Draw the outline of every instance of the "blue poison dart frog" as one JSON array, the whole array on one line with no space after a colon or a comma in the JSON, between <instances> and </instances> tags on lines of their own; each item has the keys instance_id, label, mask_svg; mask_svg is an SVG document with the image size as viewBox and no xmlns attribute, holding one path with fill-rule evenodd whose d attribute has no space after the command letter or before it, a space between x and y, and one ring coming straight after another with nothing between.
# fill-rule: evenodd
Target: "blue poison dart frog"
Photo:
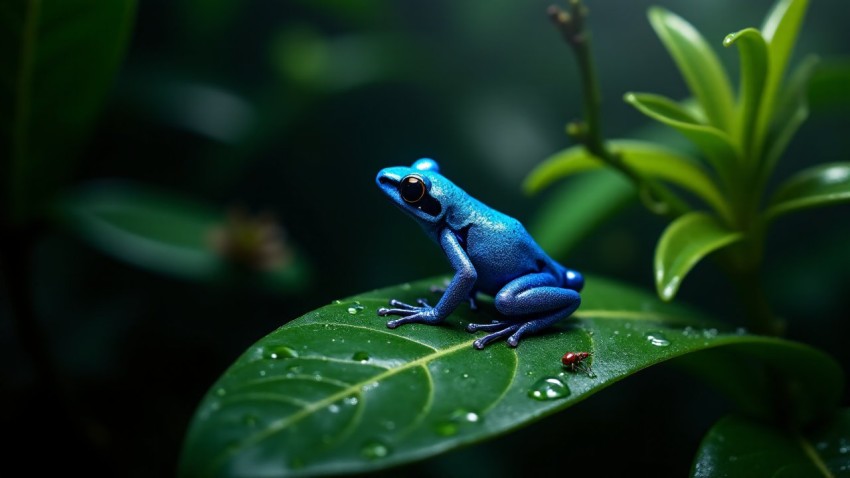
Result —
<instances>
[{"instance_id":1,"label":"blue poison dart frog","mask_svg":"<svg viewBox=\"0 0 850 478\"><path fill-rule=\"evenodd\" d=\"M584 280L580 273L564 267L546 255L525 229L520 222L481 203L440 174L438 164L431 158L418 159L411 167L392 167L381 170L376 177L377 186L392 202L420 224L428 236L441 246L455 272L439 301L433 307L421 298L416 307L391 299L389 308L378 309L379 316L395 315L401 317L386 323L390 329L409 323L438 324L462 303L468 301L474 308L476 294L480 292L494 297L495 308L504 317L489 324L468 324L468 332L484 331L492 333L476 340L473 345L479 350L494 340L508 336L507 343L515 348L523 335L539 331L570 315L579 307Z\"/></svg>"}]
</instances>

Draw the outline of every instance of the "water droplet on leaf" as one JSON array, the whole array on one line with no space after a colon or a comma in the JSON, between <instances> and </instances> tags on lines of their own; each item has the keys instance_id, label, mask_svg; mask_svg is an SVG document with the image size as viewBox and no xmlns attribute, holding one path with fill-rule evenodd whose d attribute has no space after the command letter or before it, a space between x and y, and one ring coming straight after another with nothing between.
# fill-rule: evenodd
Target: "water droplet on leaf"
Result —
<instances>
[{"instance_id":1,"label":"water droplet on leaf","mask_svg":"<svg viewBox=\"0 0 850 478\"><path fill-rule=\"evenodd\" d=\"M529 397L542 401L547 400L552 400L566 397L570 395L570 390L560 379L553 377L546 377L537 381L528 392Z\"/></svg>"},{"instance_id":2,"label":"water droplet on leaf","mask_svg":"<svg viewBox=\"0 0 850 478\"><path fill-rule=\"evenodd\" d=\"M353 305L349 306L347 310L349 314L355 315L356 314L360 311L364 309L364 306L361 305L359 301L355 301Z\"/></svg>"},{"instance_id":3,"label":"water droplet on leaf","mask_svg":"<svg viewBox=\"0 0 850 478\"><path fill-rule=\"evenodd\" d=\"M372 441L365 444L361 450L362 456L368 459L378 459L386 457L390 453L390 449L384 444L380 442L376 441Z\"/></svg>"},{"instance_id":4,"label":"water droplet on leaf","mask_svg":"<svg viewBox=\"0 0 850 478\"><path fill-rule=\"evenodd\" d=\"M370 358L369 354L367 352L363 351L358 351L353 354L352 359L352 360L360 362L367 362Z\"/></svg>"},{"instance_id":5,"label":"water droplet on leaf","mask_svg":"<svg viewBox=\"0 0 850 478\"><path fill-rule=\"evenodd\" d=\"M649 343L654 346L661 347L667 347L672 343L660 332L648 332L645 336Z\"/></svg>"},{"instance_id":6,"label":"water droplet on leaf","mask_svg":"<svg viewBox=\"0 0 850 478\"><path fill-rule=\"evenodd\" d=\"M267 350L267 357L271 359L281 359L294 358L298 357L298 353L290 347L283 345L279 345L271 347Z\"/></svg>"}]
</instances>

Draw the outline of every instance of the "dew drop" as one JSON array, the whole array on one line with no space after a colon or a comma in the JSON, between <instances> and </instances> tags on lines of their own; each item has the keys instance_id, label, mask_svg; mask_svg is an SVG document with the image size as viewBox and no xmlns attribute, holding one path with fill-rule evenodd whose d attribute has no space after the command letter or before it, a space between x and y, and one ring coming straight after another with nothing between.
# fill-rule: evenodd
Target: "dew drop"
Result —
<instances>
[{"instance_id":1,"label":"dew drop","mask_svg":"<svg viewBox=\"0 0 850 478\"><path fill-rule=\"evenodd\" d=\"M348 313L354 315L364 309L364 306L361 305L359 301L355 301L353 305L349 306L347 310Z\"/></svg>"},{"instance_id":2,"label":"dew drop","mask_svg":"<svg viewBox=\"0 0 850 478\"><path fill-rule=\"evenodd\" d=\"M266 376L267 372L264 370L260 370L259 373L260 376L262 377Z\"/></svg>"},{"instance_id":3,"label":"dew drop","mask_svg":"<svg viewBox=\"0 0 850 478\"><path fill-rule=\"evenodd\" d=\"M448 420L447 421L443 421L436 423L435 430L438 435L446 437L453 436L457 434L459 430L458 424L452 421Z\"/></svg>"},{"instance_id":4,"label":"dew drop","mask_svg":"<svg viewBox=\"0 0 850 478\"><path fill-rule=\"evenodd\" d=\"M560 380L554 377L546 377L537 381L528 392L528 396L534 399L543 401L557 399L567 397L571 393L569 388Z\"/></svg>"},{"instance_id":5,"label":"dew drop","mask_svg":"<svg viewBox=\"0 0 850 478\"><path fill-rule=\"evenodd\" d=\"M359 399L355 396L350 396L343 399L343 403L346 405L353 406L358 404L359 403Z\"/></svg>"},{"instance_id":6,"label":"dew drop","mask_svg":"<svg viewBox=\"0 0 850 478\"><path fill-rule=\"evenodd\" d=\"M662 333L658 332L648 332L645 336L649 343L654 346L661 347L668 347L671 343Z\"/></svg>"},{"instance_id":7,"label":"dew drop","mask_svg":"<svg viewBox=\"0 0 850 478\"><path fill-rule=\"evenodd\" d=\"M217 396L221 397L225 396L227 392L226 389L222 388L218 388L215 393L216 393Z\"/></svg>"},{"instance_id":8,"label":"dew drop","mask_svg":"<svg viewBox=\"0 0 850 478\"><path fill-rule=\"evenodd\" d=\"M335 300L331 303L334 305L338 305L342 304L342 301L340 300Z\"/></svg>"},{"instance_id":9,"label":"dew drop","mask_svg":"<svg viewBox=\"0 0 850 478\"><path fill-rule=\"evenodd\" d=\"M361 455L365 458L373 460L383 458L390 454L390 450L387 445L377 441L373 441L365 443L361 450Z\"/></svg>"},{"instance_id":10,"label":"dew drop","mask_svg":"<svg viewBox=\"0 0 850 478\"><path fill-rule=\"evenodd\" d=\"M467 373L463 373L462 376L465 379L467 379L471 376Z\"/></svg>"},{"instance_id":11,"label":"dew drop","mask_svg":"<svg viewBox=\"0 0 850 478\"><path fill-rule=\"evenodd\" d=\"M362 363L365 362L369 361L370 357L368 353L364 351L358 351L353 354L352 359L352 360L357 361Z\"/></svg>"},{"instance_id":12,"label":"dew drop","mask_svg":"<svg viewBox=\"0 0 850 478\"><path fill-rule=\"evenodd\" d=\"M331 413L337 413L340 411L340 407L339 406L335 404L332 404L328 406L328 411Z\"/></svg>"},{"instance_id":13,"label":"dew drop","mask_svg":"<svg viewBox=\"0 0 850 478\"><path fill-rule=\"evenodd\" d=\"M405 283L400 286L401 289L406 291L411 290L412 287L410 283Z\"/></svg>"},{"instance_id":14,"label":"dew drop","mask_svg":"<svg viewBox=\"0 0 850 478\"><path fill-rule=\"evenodd\" d=\"M704 329L702 333L703 333L703 337L706 338L710 339L712 338L716 338L719 332L716 328L710 328L708 329Z\"/></svg>"},{"instance_id":15,"label":"dew drop","mask_svg":"<svg viewBox=\"0 0 850 478\"><path fill-rule=\"evenodd\" d=\"M271 347L267 350L267 357L274 360L279 359L295 358L298 357L298 353L293 349L287 346L283 345L279 345Z\"/></svg>"},{"instance_id":16,"label":"dew drop","mask_svg":"<svg viewBox=\"0 0 850 478\"><path fill-rule=\"evenodd\" d=\"M452 412L447 419L437 422L435 426L435 431L442 436L451 436L456 435L465 424L471 424L478 423L481 419L480 415L475 412L460 408Z\"/></svg>"}]
</instances>

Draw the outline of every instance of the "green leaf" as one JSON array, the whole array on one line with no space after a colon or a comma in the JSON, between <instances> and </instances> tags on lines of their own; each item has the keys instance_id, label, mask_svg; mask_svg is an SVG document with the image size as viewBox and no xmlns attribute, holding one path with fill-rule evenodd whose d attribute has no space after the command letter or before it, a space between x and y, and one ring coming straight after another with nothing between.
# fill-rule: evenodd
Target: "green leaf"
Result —
<instances>
[{"instance_id":1,"label":"green leaf","mask_svg":"<svg viewBox=\"0 0 850 478\"><path fill-rule=\"evenodd\" d=\"M761 32L768 45L769 70L763 93L764 103L759 117L757 134L761 137L769 130L782 99L778 94L808 5L808 0L778 0L762 25ZM776 118L788 118L792 122L798 121L799 113L795 113L793 118L779 114ZM781 150L771 152L772 155L781 155Z\"/></svg>"},{"instance_id":2,"label":"green leaf","mask_svg":"<svg viewBox=\"0 0 850 478\"><path fill-rule=\"evenodd\" d=\"M799 66L791 77L778 100L773 128L767 141L767 147L759 175L760 183L765 184L768 180L778 160L784 152L797 130L808 117L809 113L807 94L809 82L819 61L815 56L808 56Z\"/></svg>"},{"instance_id":3,"label":"green leaf","mask_svg":"<svg viewBox=\"0 0 850 478\"><path fill-rule=\"evenodd\" d=\"M814 110L834 112L844 112L850 104L850 57L844 57L826 59L818 63L818 68L813 72L808 89L808 98Z\"/></svg>"},{"instance_id":4,"label":"green leaf","mask_svg":"<svg viewBox=\"0 0 850 478\"><path fill-rule=\"evenodd\" d=\"M646 178L663 180L683 188L697 195L721 215L728 215L725 201L709 175L696 161L685 155L652 142L633 140L611 140L609 144L611 148L629 168ZM564 150L548 158L534 169L525 180L523 187L528 193L534 193L557 180L582 171L604 167L605 163L587 152L586 147L576 146Z\"/></svg>"},{"instance_id":5,"label":"green leaf","mask_svg":"<svg viewBox=\"0 0 850 478\"><path fill-rule=\"evenodd\" d=\"M723 40L723 45L728 47L736 43L739 50L741 71L740 75L739 122L739 134L738 141L742 150L748 153L748 157L755 158L759 157L764 131L757 131L757 125L762 104L765 84L768 78L769 68L768 47L760 32L753 28L748 28L729 35Z\"/></svg>"},{"instance_id":6,"label":"green leaf","mask_svg":"<svg viewBox=\"0 0 850 478\"><path fill-rule=\"evenodd\" d=\"M764 214L765 222L770 222L780 215L807 208L823 206L850 201L850 162L840 162L823 164L804 170L794 175L779 186Z\"/></svg>"},{"instance_id":7,"label":"green leaf","mask_svg":"<svg viewBox=\"0 0 850 478\"><path fill-rule=\"evenodd\" d=\"M442 326L408 325L390 330L376 313L391 298L409 302L433 295L428 286L442 282L441 278L380 290L332 303L284 325L249 348L210 389L198 408L184 443L180 468L181 476L296 476L364 472L420 459L501 434L568 407L652 364L706 350L731 353L741 364L768 363L807 392L800 405L810 418L838 403L842 377L841 369L829 356L804 345L778 339L721 331L696 321L693 313L675 304L664 304L644 293L595 277L588 277L581 307L575 317L541 335L526 338L515 350L500 341L479 352L471 344L479 335L465 332L468 321L485 322L496 318L492 302L483 302L477 313L462 305ZM724 370L731 376L745 376L738 382L768 405L775 397L748 365ZM592 374L568 372L559 361L566 351L592 351Z\"/></svg>"},{"instance_id":8,"label":"green leaf","mask_svg":"<svg viewBox=\"0 0 850 478\"><path fill-rule=\"evenodd\" d=\"M654 263L657 290L659 297L667 301L672 300L688 272L704 257L714 251L742 239L743 235L739 232L730 230L720 223L716 217L700 212L692 212L679 217L668 226L663 233L656 248Z\"/></svg>"},{"instance_id":9,"label":"green leaf","mask_svg":"<svg viewBox=\"0 0 850 478\"><path fill-rule=\"evenodd\" d=\"M216 247L216 240L228 225L225 214L208 206L171 194L127 182L112 181L84 185L61 199L56 208L57 218L90 245L115 258L141 268L189 280L255 283L280 290L291 290L299 288L307 278L306 263L290 244L280 244L282 256L269 257L268 264L240 264L226 258L225 253Z\"/></svg>"},{"instance_id":10,"label":"green leaf","mask_svg":"<svg viewBox=\"0 0 850 478\"><path fill-rule=\"evenodd\" d=\"M37 214L67 181L71 171L74 156L84 140L106 95L124 52L134 16L135 0L94 1L86 0L41 1L35 0L6 0L0 7L0 134L0 201L12 221L22 222Z\"/></svg>"},{"instance_id":11,"label":"green leaf","mask_svg":"<svg viewBox=\"0 0 850 478\"><path fill-rule=\"evenodd\" d=\"M736 416L727 416L716 423L702 441L692 469L692 476L702 478L723 476L728 478L761 476L784 477L821 477L845 476L850 467L850 445L847 438L850 434L850 410L842 409L836 413L828 423L805 433L797 433L772 427L763 423Z\"/></svg>"},{"instance_id":12,"label":"green leaf","mask_svg":"<svg viewBox=\"0 0 850 478\"><path fill-rule=\"evenodd\" d=\"M733 95L729 80L724 69L713 50L695 28L689 23L677 15L660 7L651 7L648 14L649 19L654 29L675 61L693 95L699 102L711 125L723 131L732 131L735 125Z\"/></svg>"},{"instance_id":13,"label":"green leaf","mask_svg":"<svg viewBox=\"0 0 850 478\"><path fill-rule=\"evenodd\" d=\"M561 185L547 197L546 201L538 207L528 224L528 229L537 242L548 254L557 259L565 259L577 243L589 235L603 222L636 198L636 191L631 182L618 172L611 169L599 169L576 178L572 181Z\"/></svg>"},{"instance_id":14,"label":"green leaf","mask_svg":"<svg viewBox=\"0 0 850 478\"><path fill-rule=\"evenodd\" d=\"M733 172L740 158L740 154L734 141L729 135L712 126L697 123L693 116L682 107L671 100L660 95L636 93L627 93L624 98L626 102L630 103L647 116L674 128L690 140L701 150L725 184L730 184L733 180Z\"/></svg>"}]
</instances>

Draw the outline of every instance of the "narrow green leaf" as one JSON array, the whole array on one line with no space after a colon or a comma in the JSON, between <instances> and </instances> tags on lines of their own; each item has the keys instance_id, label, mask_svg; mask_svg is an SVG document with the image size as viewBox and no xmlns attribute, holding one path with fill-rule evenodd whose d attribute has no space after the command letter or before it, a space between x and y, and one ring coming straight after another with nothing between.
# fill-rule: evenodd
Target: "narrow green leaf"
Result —
<instances>
[{"instance_id":1,"label":"narrow green leaf","mask_svg":"<svg viewBox=\"0 0 850 478\"><path fill-rule=\"evenodd\" d=\"M646 115L677 130L695 144L706 157L713 167L725 185L729 185L733 180L733 171L740 158L740 154L733 139L727 134L712 126L697 123L691 114L671 100L660 95L636 93L627 93L624 99Z\"/></svg>"},{"instance_id":2,"label":"narrow green leaf","mask_svg":"<svg viewBox=\"0 0 850 478\"><path fill-rule=\"evenodd\" d=\"M0 160L0 203L12 221L25 221L39 212L69 178L75 153L82 143L98 112L120 62L131 30L135 7L135 0L93 1L89 0L39 1L35 0L7 0L0 7Z\"/></svg>"},{"instance_id":3,"label":"narrow green leaf","mask_svg":"<svg viewBox=\"0 0 850 478\"><path fill-rule=\"evenodd\" d=\"M797 433L775 428L760 422L736 416L728 416L717 422L703 439L693 465L692 476L699 478L723 476L728 478L762 476L787 477L821 477L844 476L850 469L850 444L847 439L850 434L850 410L844 409L836 413L828 423L805 433Z\"/></svg>"},{"instance_id":4,"label":"narrow green leaf","mask_svg":"<svg viewBox=\"0 0 850 478\"><path fill-rule=\"evenodd\" d=\"M781 86L808 4L808 0L778 0L762 25L761 32L768 45L769 71L763 94L764 102L760 115L757 133L762 136L770 129L777 107L777 102L782 101L776 96Z\"/></svg>"},{"instance_id":5,"label":"narrow green leaf","mask_svg":"<svg viewBox=\"0 0 850 478\"><path fill-rule=\"evenodd\" d=\"M199 406L184 443L180 469L181 476L298 476L366 472L423 458L495 436L564 409L653 364L706 350L727 351L744 363L760 362L775 365L779 373L799 379L813 412L831 409L838 400L842 376L840 368L829 356L807 346L777 339L719 330L696 320L693 313L678 305L662 303L647 294L597 277L588 277L582 305L575 317L538 336L525 338L516 350L498 342L481 351L473 349L472 341L480 335L465 332L467 322L487 322L497 317L492 302L483 302L477 312L461 306L442 326L408 325L390 330L375 312L392 298L410 302L433 295L428 286L443 282L438 278L372 292L338 301L292 321L251 346L212 387ZM566 372L559 360L566 351L592 351L592 374ZM748 367L729 367L729 376L743 375L742 386L769 404L773 396Z\"/></svg>"},{"instance_id":6,"label":"narrow green leaf","mask_svg":"<svg viewBox=\"0 0 850 478\"><path fill-rule=\"evenodd\" d=\"M728 214L725 201L714 183L708 174L697 161L685 155L652 142L635 140L611 140L609 144L612 150L619 154L625 164L645 178L667 181L694 193L721 215ZM555 181L576 173L605 166L604 162L593 156L583 146L575 146L564 150L548 158L534 169L525 180L523 187L528 193L535 193Z\"/></svg>"},{"instance_id":7,"label":"narrow green leaf","mask_svg":"<svg viewBox=\"0 0 850 478\"><path fill-rule=\"evenodd\" d=\"M238 264L226 258L216 241L229 225L223 213L203 204L131 183L113 181L86 185L63 197L56 207L57 218L68 228L93 247L117 259L145 269L188 280L246 282L285 291L299 288L307 277L306 263L292 245L282 241L275 250L281 255L269 258L265 264Z\"/></svg>"},{"instance_id":8,"label":"narrow green leaf","mask_svg":"<svg viewBox=\"0 0 850 478\"><path fill-rule=\"evenodd\" d=\"M528 223L528 229L537 242L548 254L557 259L566 259L573 248L608 218L614 215L626 205L636 199L636 191L631 182L618 172L611 169L601 169L588 173L560 185L546 197L546 201L538 207Z\"/></svg>"},{"instance_id":9,"label":"narrow green leaf","mask_svg":"<svg viewBox=\"0 0 850 478\"><path fill-rule=\"evenodd\" d=\"M767 182L777 162L784 152L796 132L808 117L809 111L807 93L810 80L819 61L815 56L808 56L799 66L791 77L778 100L774 123L767 139L765 155L759 174L760 180L763 184Z\"/></svg>"},{"instance_id":10,"label":"narrow green leaf","mask_svg":"<svg viewBox=\"0 0 850 478\"><path fill-rule=\"evenodd\" d=\"M654 263L657 290L659 297L667 301L672 300L688 272L704 257L714 251L742 239L743 234L728 229L713 216L700 212L692 212L679 217L669 225L663 233L656 248Z\"/></svg>"},{"instance_id":11,"label":"narrow green leaf","mask_svg":"<svg viewBox=\"0 0 850 478\"><path fill-rule=\"evenodd\" d=\"M729 35L723 40L723 45L728 47L736 43L739 50L741 70L740 74L739 111L739 132L738 143L743 151L747 152L748 157L755 158L759 156L764 132L756 130L763 99L763 94L769 71L768 47L760 32L753 28L748 28Z\"/></svg>"},{"instance_id":12,"label":"narrow green leaf","mask_svg":"<svg viewBox=\"0 0 850 478\"><path fill-rule=\"evenodd\" d=\"M804 170L794 175L779 186L764 214L765 221L769 222L781 215L798 210L846 202L850 201L850 162L841 162L823 164Z\"/></svg>"},{"instance_id":13,"label":"narrow green leaf","mask_svg":"<svg viewBox=\"0 0 850 478\"><path fill-rule=\"evenodd\" d=\"M689 23L677 15L660 7L651 7L648 13L649 19L654 29L675 61L694 97L698 100L711 124L722 131L732 131L735 125L734 114L734 103L732 89L726 73L715 53L696 29Z\"/></svg>"}]
</instances>

